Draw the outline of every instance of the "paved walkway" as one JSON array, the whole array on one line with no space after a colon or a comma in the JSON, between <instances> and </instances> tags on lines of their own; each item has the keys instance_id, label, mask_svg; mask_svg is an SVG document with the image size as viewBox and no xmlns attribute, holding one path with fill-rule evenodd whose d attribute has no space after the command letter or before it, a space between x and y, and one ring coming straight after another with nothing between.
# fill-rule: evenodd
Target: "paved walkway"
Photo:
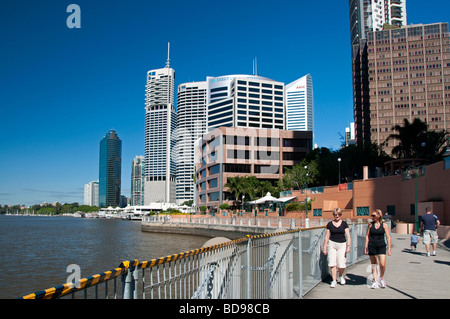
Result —
<instances>
[{"instance_id":1,"label":"paved walkway","mask_svg":"<svg viewBox=\"0 0 450 319\"><path fill-rule=\"evenodd\" d=\"M450 299L450 252L449 243L440 242L436 252L437 256L427 257L425 247L422 242L422 237L415 252L410 250L410 235L402 235L392 234L392 255L387 257L385 277L387 288L369 289L367 285L367 278L370 274L370 261L368 260L349 267L345 270L346 285L342 286L339 284L334 288L330 288L331 276L321 283L303 298L308 299Z\"/></svg>"}]
</instances>

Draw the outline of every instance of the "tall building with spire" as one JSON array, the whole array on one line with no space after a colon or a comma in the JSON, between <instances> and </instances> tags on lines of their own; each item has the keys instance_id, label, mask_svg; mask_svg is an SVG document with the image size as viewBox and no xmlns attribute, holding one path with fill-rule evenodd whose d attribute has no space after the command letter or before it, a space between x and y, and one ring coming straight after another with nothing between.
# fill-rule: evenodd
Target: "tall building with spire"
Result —
<instances>
[{"instance_id":1,"label":"tall building with spire","mask_svg":"<svg viewBox=\"0 0 450 319\"><path fill-rule=\"evenodd\" d=\"M122 146L122 142L114 130L109 130L100 143L99 179L99 206L102 207L110 207L108 206L116 207L120 205L121 191L121 166Z\"/></svg>"},{"instance_id":2,"label":"tall building with spire","mask_svg":"<svg viewBox=\"0 0 450 319\"><path fill-rule=\"evenodd\" d=\"M169 45L168 56L165 68L151 70L147 72L147 79L145 99L145 168L144 203L147 205L153 202L170 202L175 203L176 193L176 174L175 151L176 140L175 133L177 117L174 102L174 93L175 71L170 66L170 43Z\"/></svg>"}]
</instances>

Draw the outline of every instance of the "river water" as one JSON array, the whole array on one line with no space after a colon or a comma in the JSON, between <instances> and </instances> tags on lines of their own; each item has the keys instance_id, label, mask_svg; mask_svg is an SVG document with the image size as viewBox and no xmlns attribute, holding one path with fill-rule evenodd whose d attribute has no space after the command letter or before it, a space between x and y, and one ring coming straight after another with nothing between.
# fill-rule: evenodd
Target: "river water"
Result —
<instances>
[{"instance_id":1,"label":"river water","mask_svg":"<svg viewBox=\"0 0 450 319\"><path fill-rule=\"evenodd\" d=\"M65 283L72 271L67 272L67 266L71 264L80 265L82 279L118 267L122 261L136 259L143 261L170 255L202 247L209 238L197 236L141 232L141 223L136 221L129 221L113 219L93 219L66 217L22 216L8 216L0 215L0 299L17 298L24 295Z\"/></svg>"}]
</instances>

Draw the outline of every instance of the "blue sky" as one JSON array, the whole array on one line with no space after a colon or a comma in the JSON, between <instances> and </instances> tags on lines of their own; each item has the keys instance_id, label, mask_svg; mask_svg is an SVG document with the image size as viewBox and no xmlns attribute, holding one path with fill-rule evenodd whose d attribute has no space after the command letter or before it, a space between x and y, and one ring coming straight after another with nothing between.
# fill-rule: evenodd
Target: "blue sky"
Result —
<instances>
[{"instance_id":1,"label":"blue sky","mask_svg":"<svg viewBox=\"0 0 450 319\"><path fill-rule=\"evenodd\" d=\"M164 67L167 56L167 43L171 42L171 66L176 70L176 84L193 81L204 81L206 77L230 74L252 74L254 57L258 59L258 74L282 82L289 83L309 73L313 78L315 105L315 142L319 147L338 148L346 127L352 120L352 93L348 1L316 1L292 0L230 1L76 0L2 0L0 10L0 105L1 109L0 140L0 204L32 204L46 202L83 202L83 186L98 177L99 142L109 129L115 129L123 143L122 174L122 194L129 196L130 186L131 162L135 156L144 154L144 97L147 70ZM450 22L450 0L407 0L408 23ZM77 3L81 9L81 29L69 29L66 24L68 4Z\"/></svg>"}]
</instances>

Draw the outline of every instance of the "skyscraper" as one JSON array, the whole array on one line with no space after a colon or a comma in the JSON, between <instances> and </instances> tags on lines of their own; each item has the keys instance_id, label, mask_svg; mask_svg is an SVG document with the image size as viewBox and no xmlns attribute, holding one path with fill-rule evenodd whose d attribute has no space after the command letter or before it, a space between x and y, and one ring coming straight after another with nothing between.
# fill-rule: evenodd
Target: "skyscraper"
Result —
<instances>
[{"instance_id":1,"label":"skyscraper","mask_svg":"<svg viewBox=\"0 0 450 319\"><path fill-rule=\"evenodd\" d=\"M176 137L174 136L176 127L176 113L174 103L174 89L175 73L174 69L170 68L169 56L165 68L147 71L147 78L145 102L146 117L145 122L145 187L144 201L146 205L152 202L175 202L176 194L176 172L175 153Z\"/></svg>"},{"instance_id":2,"label":"skyscraper","mask_svg":"<svg viewBox=\"0 0 450 319\"><path fill-rule=\"evenodd\" d=\"M353 92L353 109L357 143L370 143L371 136L370 117L370 96L367 53L367 37L370 32L379 31L388 25L399 27L407 25L406 0L349 0L350 23L351 45L352 70Z\"/></svg>"},{"instance_id":3,"label":"skyscraper","mask_svg":"<svg viewBox=\"0 0 450 319\"><path fill-rule=\"evenodd\" d=\"M183 83L178 86L177 105L177 177L176 196L177 204L181 204L186 201L194 200L194 181L193 179L195 166L194 163L194 151L197 139L202 137L206 132L206 115L207 81L199 82Z\"/></svg>"},{"instance_id":4,"label":"skyscraper","mask_svg":"<svg viewBox=\"0 0 450 319\"><path fill-rule=\"evenodd\" d=\"M284 94L284 83L275 81L270 79L255 75L230 75L218 77L208 77L207 126L208 131L222 126L229 127L247 127L285 130Z\"/></svg>"},{"instance_id":5,"label":"skyscraper","mask_svg":"<svg viewBox=\"0 0 450 319\"><path fill-rule=\"evenodd\" d=\"M144 156L137 156L132 160L131 175L131 206L140 206L144 205Z\"/></svg>"},{"instance_id":6,"label":"skyscraper","mask_svg":"<svg viewBox=\"0 0 450 319\"><path fill-rule=\"evenodd\" d=\"M351 46L359 45L361 40L366 40L367 36L369 32L382 30L384 25L387 24L397 26L403 26L407 25L406 0L349 0L350 20Z\"/></svg>"},{"instance_id":7,"label":"skyscraper","mask_svg":"<svg viewBox=\"0 0 450 319\"><path fill-rule=\"evenodd\" d=\"M402 125L404 118L411 122L417 117L428 124L429 129L439 131L450 129L450 56L449 23L436 23L426 25L410 25L406 27L390 29L369 33L367 41L367 58L370 96L369 110L364 110L370 114L369 121L371 141L380 144L384 143L389 135L393 133L392 127L397 124ZM390 141L385 146L385 151L390 152L395 145L395 141Z\"/></svg>"},{"instance_id":8,"label":"skyscraper","mask_svg":"<svg viewBox=\"0 0 450 319\"><path fill-rule=\"evenodd\" d=\"M287 85L286 86L286 130L307 131L313 131L314 127L314 121L313 117L314 113L313 87L312 82L312 76L309 74Z\"/></svg>"},{"instance_id":9,"label":"skyscraper","mask_svg":"<svg viewBox=\"0 0 450 319\"><path fill-rule=\"evenodd\" d=\"M109 206L116 207L120 205L121 188L121 165L122 143L114 130L110 130L100 142L100 152L99 175L99 207L107 207Z\"/></svg>"},{"instance_id":10,"label":"skyscraper","mask_svg":"<svg viewBox=\"0 0 450 319\"><path fill-rule=\"evenodd\" d=\"M84 205L93 206L99 206L99 182L97 181L92 181L89 183L84 185Z\"/></svg>"}]
</instances>

